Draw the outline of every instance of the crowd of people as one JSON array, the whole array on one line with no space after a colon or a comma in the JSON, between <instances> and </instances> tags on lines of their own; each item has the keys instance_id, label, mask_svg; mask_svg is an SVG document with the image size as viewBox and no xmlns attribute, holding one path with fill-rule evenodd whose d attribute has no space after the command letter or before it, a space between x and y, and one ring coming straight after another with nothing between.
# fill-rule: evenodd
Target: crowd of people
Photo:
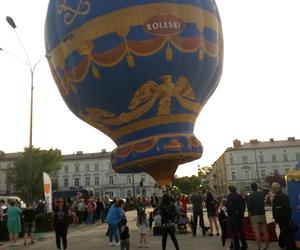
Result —
<instances>
[{"instance_id":1,"label":"crowd of people","mask_svg":"<svg viewBox=\"0 0 300 250\"><path fill-rule=\"evenodd\" d=\"M264 192L260 191L257 183L251 183L251 194L244 196L239 194L235 186L228 186L228 193L227 197L218 198L210 191L204 192L199 190L188 196L167 192L159 199L154 193L150 199L143 197L138 197L136 201L119 199L110 200L106 197L96 200L91 197L84 199L79 194L74 200L56 199L53 203L53 228L55 232L56 248L66 250L68 246L67 237L69 226L81 223L91 224L98 220L102 223L107 223L108 245L117 246L122 250L130 250L130 229L128 225L124 206L135 201L137 213L136 225L139 236L139 248L150 248L148 235L151 229L154 235L161 235L162 250L166 249L168 235L176 250L180 250L180 244L176 237L176 233L186 233L189 225L193 236L196 237L198 227L204 237L220 236L220 246L226 247L226 240L229 239L229 248L235 250L244 250L248 248L245 230L245 213L247 208L248 215L256 243L257 250L265 250L269 249L270 238L265 211L266 197ZM271 191L267 196L271 201L274 222L279 226L280 234L278 238L278 245L283 249L296 250L293 234L297 229L291 221L291 209L288 196L282 192L280 183L272 183ZM5 218L11 244L16 245L18 236L21 231L21 220L23 224L24 238L24 246L34 243L32 233L36 212L30 204L26 204L26 209L21 210L14 200L10 201L8 208L4 210L4 201L0 199L0 228L3 228L3 223ZM192 214L188 217L188 203L191 203ZM204 223L204 207L206 210L208 225Z\"/></svg>"},{"instance_id":2,"label":"crowd of people","mask_svg":"<svg viewBox=\"0 0 300 250\"><path fill-rule=\"evenodd\" d=\"M266 196L264 191L260 190L256 183L251 183L251 193L246 196L239 194L235 186L228 186L228 196L220 198L215 197L211 191L204 192L198 191L189 196L180 196L166 193L160 200L154 194L151 198L151 208L148 217L146 213L147 202L141 198L137 200L137 221L136 223L140 237L139 247L150 248L147 235L151 228L153 231L153 235L162 235L162 250L166 249L168 235L169 235L176 250L180 249L180 242L176 239L176 234L181 232L181 224L189 225L191 229L193 238L196 236L198 224L203 236L220 236L220 246L226 247L226 240L229 239L229 248L235 250L243 250L248 249L245 228L250 226L253 232L256 243L257 250L268 250L270 240L265 208L266 204ZM291 228L293 224L291 220L291 209L288 196L282 192L281 187L279 183L273 183L270 190L273 216L275 223L279 225L280 234L278 238L278 244L281 249L286 249L291 250L296 249L295 243L293 236L295 228ZM118 228L122 239L124 222L125 214L118 215L118 219L114 222L118 224L113 231ZM129 249L129 231L126 225L126 248L120 249ZM187 205L189 201L192 206L192 214L189 219ZM204 207L206 210L208 225L204 224ZM250 225L246 225L245 214L247 208L249 221ZM114 244L110 237L110 245ZM119 244L116 237L116 243L117 247ZM182 223L182 218L186 219Z\"/></svg>"},{"instance_id":3,"label":"crowd of people","mask_svg":"<svg viewBox=\"0 0 300 250\"><path fill-rule=\"evenodd\" d=\"M9 239L12 245L18 245L17 241L20 234L22 230L23 225L24 241L24 247L28 244L33 244L34 242L32 235L33 228L35 216L35 213L32 206L30 204L26 204L26 209L21 210L20 205L14 200L10 200L6 205L4 200L0 200L0 234L1 236L8 231Z\"/></svg>"},{"instance_id":4,"label":"crowd of people","mask_svg":"<svg viewBox=\"0 0 300 250\"><path fill-rule=\"evenodd\" d=\"M191 196L191 201L193 209L193 217L192 231L194 237L196 234L198 217L199 219L199 225L202 230L202 235L206 236L207 231L209 231L209 236L214 236L214 227L216 231L216 236L219 236L219 231L218 222L221 229L221 243L224 248L227 238L230 238L230 249L239 250L243 250L248 249L248 246L245 234L245 227L250 225L245 225L245 212L247 207L248 216L253 233L254 232L257 250L268 250L270 241L265 209L266 199L265 193L259 189L257 183L251 183L251 193L247 196L239 195L235 186L228 186L229 195L220 199L216 199L210 191L205 194L198 192ZM288 196L282 192L281 187L279 183L273 183L268 197L271 198L272 212L275 223L279 225L280 234L278 238L278 244L281 249L286 249L291 250L296 249L295 243L293 235L297 229L291 219L291 208ZM206 207L209 224L209 229L204 225L203 210L204 205ZM264 246L261 245L263 240Z\"/></svg>"}]
</instances>

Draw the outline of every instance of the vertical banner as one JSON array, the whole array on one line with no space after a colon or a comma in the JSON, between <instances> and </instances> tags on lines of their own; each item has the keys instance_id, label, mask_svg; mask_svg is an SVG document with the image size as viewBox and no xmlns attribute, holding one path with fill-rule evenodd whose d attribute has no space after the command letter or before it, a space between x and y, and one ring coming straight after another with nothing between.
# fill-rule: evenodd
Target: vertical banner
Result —
<instances>
[{"instance_id":1,"label":"vertical banner","mask_svg":"<svg viewBox=\"0 0 300 250\"><path fill-rule=\"evenodd\" d=\"M52 211L52 188L51 179L49 175L47 173L43 172L43 177L44 189L44 193L46 205L47 213L53 212Z\"/></svg>"},{"instance_id":2,"label":"vertical banner","mask_svg":"<svg viewBox=\"0 0 300 250\"><path fill-rule=\"evenodd\" d=\"M287 189L292 211L292 221L297 225L299 229L297 233L294 236L294 240L295 238L297 248L300 249L300 171L298 170L292 170L287 174L286 178L287 182Z\"/></svg>"}]
</instances>

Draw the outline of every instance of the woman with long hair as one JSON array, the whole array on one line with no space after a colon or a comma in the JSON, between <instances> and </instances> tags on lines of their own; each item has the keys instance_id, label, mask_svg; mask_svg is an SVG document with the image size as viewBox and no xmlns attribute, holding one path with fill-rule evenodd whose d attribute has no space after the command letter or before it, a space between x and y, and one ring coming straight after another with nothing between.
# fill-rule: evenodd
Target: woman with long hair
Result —
<instances>
[{"instance_id":1,"label":"woman with long hair","mask_svg":"<svg viewBox=\"0 0 300 250\"><path fill-rule=\"evenodd\" d=\"M210 233L209 236L213 236L213 224L215 227L217 232L217 236L219 236L218 216L218 204L216 200L211 192L207 192L206 204L208 220L209 220L210 229Z\"/></svg>"},{"instance_id":2,"label":"woman with long hair","mask_svg":"<svg viewBox=\"0 0 300 250\"><path fill-rule=\"evenodd\" d=\"M146 248L150 248L150 244L149 246L147 240L147 236L149 225L146 213L144 209L142 209L139 213L139 217L138 215L136 226L137 224L139 235L140 233L140 243L139 248L142 248L144 243Z\"/></svg>"},{"instance_id":3,"label":"woman with long hair","mask_svg":"<svg viewBox=\"0 0 300 250\"><path fill-rule=\"evenodd\" d=\"M166 250L167 238L168 234L169 234L174 245L176 249L177 250L179 250L179 246L175 235L175 228L176 220L178 217L178 211L172 201L170 196L167 194L165 194L162 199L161 205L160 205L159 209L161 217L162 225L162 250Z\"/></svg>"}]
</instances>

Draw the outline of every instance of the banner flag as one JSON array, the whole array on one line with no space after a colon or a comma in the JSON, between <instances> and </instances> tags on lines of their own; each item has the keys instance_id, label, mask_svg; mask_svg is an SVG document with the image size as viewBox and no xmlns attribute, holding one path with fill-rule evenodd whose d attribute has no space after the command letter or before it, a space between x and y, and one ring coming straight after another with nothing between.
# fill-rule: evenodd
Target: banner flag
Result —
<instances>
[{"instance_id":1,"label":"banner flag","mask_svg":"<svg viewBox=\"0 0 300 250\"><path fill-rule=\"evenodd\" d=\"M52 188L51 179L49 175L47 173L43 172L43 175L44 191L46 205L47 213L51 213L52 211Z\"/></svg>"}]
</instances>

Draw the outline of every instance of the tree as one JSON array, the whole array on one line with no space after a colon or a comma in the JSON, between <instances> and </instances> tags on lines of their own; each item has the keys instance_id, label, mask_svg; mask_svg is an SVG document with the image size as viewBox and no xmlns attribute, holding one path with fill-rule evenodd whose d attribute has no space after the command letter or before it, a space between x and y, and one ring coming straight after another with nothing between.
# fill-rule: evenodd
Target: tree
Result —
<instances>
[{"instance_id":1,"label":"tree","mask_svg":"<svg viewBox=\"0 0 300 250\"><path fill-rule=\"evenodd\" d=\"M190 177L187 176L178 178L179 177L174 178L173 182L172 180L172 185L177 187L182 193L186 194L190 194L195 191L200 187L201 183L201 178L197 176L194 175Z\"/></svg>"},{"instance_id":2,"label":"tree","mask_svg":"<svg viewBox=\"0 0 300 250\"><path fill-rule=\"evenodd\" d=\"M43 150L38 149L40 148L31 148L32 156L32 195L33 199L43 198L43 172L47 172L50 176L56 174L61 167L60 163L62 159L61 151L57 149ZM27 198L28 186L29 174L28 176L29 164L29 149L25 148L24 152L20 158L14 162L14 166L7 170L7 181L14 186L15 191L23 198Z\"/></svg>"},{"instance_id":3,"label":"tree","mask_svg":"<svg viewBox=\"0 0 300 250\"><path fill-rule=\"evenodd\" d=\"M270 186L273 184L271 183L277 182L282 186L280 187L284 187L286 186L286 182L284 176L279 175L278 173L274 173L274 175L267 176L265 180L269 185Z\"/></svg>"}]
</instances>

